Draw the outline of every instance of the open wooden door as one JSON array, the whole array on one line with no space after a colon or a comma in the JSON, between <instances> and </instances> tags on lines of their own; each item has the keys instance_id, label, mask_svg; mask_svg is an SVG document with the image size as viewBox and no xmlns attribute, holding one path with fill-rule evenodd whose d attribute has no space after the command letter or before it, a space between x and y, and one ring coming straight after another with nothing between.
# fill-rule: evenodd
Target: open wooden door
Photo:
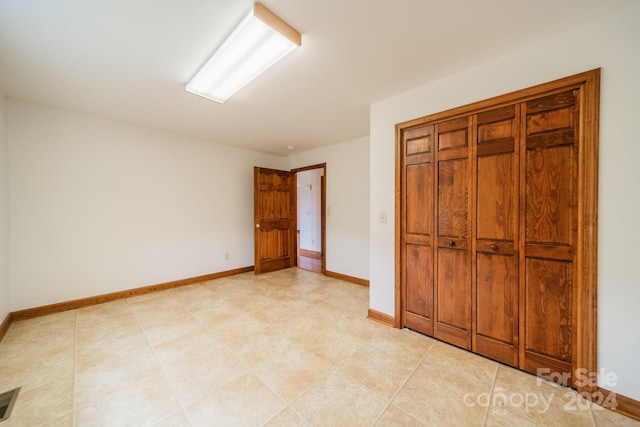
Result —
<instances>
[{"instance_id":1,"label":"open wooden door","mask_svg":"<svg viewBox=\"0 0 640 427\"><path fill-rule=\"evenodd\" d=\"M296 219L294 199L294 176L291 172L278 170L254 167L254 268L256 274L278 270L295 266L295 241Z\"/></svg>"}]
</instances>

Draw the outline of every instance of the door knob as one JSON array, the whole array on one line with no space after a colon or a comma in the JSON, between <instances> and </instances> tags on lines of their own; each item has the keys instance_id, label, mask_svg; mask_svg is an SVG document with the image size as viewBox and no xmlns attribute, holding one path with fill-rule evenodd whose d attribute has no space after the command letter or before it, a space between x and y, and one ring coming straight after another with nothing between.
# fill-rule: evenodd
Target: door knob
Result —
<instances>
[{"instance_id":1,"label":"door knob","mask_svg":"<svg viewBox=\"0 0 640 427\"><path fill-rule=\"evenodd\" d=\"M256 228L260 228L260 224L256 224L255 226Z\"/></svg>"},{"instance_id":2,"label":"door knob","mask_svg":"<svg viewBox=\"0 0 640 427\"><path fill-rule=\"evenodd\" d=\"M490 247L490 249L495 250L493 251L498 250L498 246L495 244L491 244Z\"/></svg>"},{"instance_id":3,"label":"door knob","mask_svg":"<svg viewBox=\"0 0 640 427\"><path fill-rule=\"evenodd\" d=\"M455 242L455 241L450 240L448 243L448 244L450 247L454 247L456 243Z\"/></svg>"}]
</instances>

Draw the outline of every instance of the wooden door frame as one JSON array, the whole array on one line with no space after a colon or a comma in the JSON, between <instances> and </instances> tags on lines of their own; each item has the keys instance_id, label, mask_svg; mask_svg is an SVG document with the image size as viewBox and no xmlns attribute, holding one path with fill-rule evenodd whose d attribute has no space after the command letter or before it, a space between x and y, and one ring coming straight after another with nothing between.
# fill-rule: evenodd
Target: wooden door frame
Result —
<instances>
[{"instance_id":1,"label":"wooden door frame","mask_svg":"<svg viewBox=\"0 0 640 427\"><path fill-rule=\"evenodd\" d=\"M326 162L318 164L292 169L294 190L293 195L294 199L292 209L295 209L296 215L294 215L295 232L297 233L298 218L297 215L297 173L310 170L321 169L323 170L323 174L321 178L321 240L321 274L326 274L326 172ZM294 258L295 265L297 266L298 254L298 238L295 239Z\"/></svg>"},{"instance_id":2,"label":"wooden door frame","mask_svg":"<svg viewBox=\"0 0 640 427\"><path fill-rule=\"evenodd\" d=\"M577 385L578 391L592 393L597 391L596 377L598 368L597 357L597 251L598 181L600 79L600 68L466 105L402 123L396 124L395 169L395 319L394 326L400 328L404 326L403 312L405 302L403 298L405 291L402 251L402 227L405 213L402 208L402 182L404 145L402 141L402 135L404 131L438 120L451 119L531 99L572 89L580 91L579 104L581 121L579 125L578 191L578 229L577 233L575 279L573 299L574 321L575 328L573 345L575 354L574 369L584 369L589 380Z\"/></svg>"}]
</instances>

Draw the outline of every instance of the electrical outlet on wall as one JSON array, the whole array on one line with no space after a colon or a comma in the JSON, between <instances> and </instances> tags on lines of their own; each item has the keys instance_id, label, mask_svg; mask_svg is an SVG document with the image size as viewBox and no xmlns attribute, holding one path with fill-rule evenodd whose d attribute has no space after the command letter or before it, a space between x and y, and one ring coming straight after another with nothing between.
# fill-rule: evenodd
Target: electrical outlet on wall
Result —
<instances>
[{"instance_id":1,"label":"electrical outlet on wall","mask_svg":"<svg viewBox=\"0 0 640 427\"><path fill-rule=\"evenodd\" d=\"M224 257L225 260L229 260L230 258L230 254L229 252L225 252Z\"/></svg>"}]
</instances>

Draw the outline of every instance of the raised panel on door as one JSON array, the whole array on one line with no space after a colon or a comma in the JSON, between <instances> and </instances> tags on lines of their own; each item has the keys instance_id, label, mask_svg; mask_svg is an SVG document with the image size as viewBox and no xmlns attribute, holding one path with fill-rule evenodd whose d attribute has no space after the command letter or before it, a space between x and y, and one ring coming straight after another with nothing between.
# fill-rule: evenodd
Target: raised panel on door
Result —
<instances>
[{"instance_id":1,"label":"raised panel on door","mask_svg":"<svg viewBox=\"0 0 640 427\"><path fill-rule=\"evenodd\" d=\"M408 130L403 133L403 186L402 205L403 227L401 233L404 263L402 276L404 293L403 304L403 325L425 334L433 335L433 248L432 244L433 234L433 211L434 207L433 194L434 179L433 160L433 132L434 126L430 125Z\"/></svg>"},{"instance_id":2,"label":"raised panel on door","mask_svg":"<svg viewBox=\"0 0 640 427\"><path fill-rule=\"evenodd\" d=\"M555 373L572 372L572 312L573 296L572 263L568 261L561 261L531 258L527 258L525 268L525 318L526 332L524 340L525 354L525 369L533 373Z\"/></svg>"},{"instance_id":3,"label":"raised panel on door","mask_svg":"<svg viewBox=\"0 0 640 427\"><path fill-rule=\"evenodd\" d=\"M406 244L406 281L405 310L404 314L405 326L429 335L433 335L433 269L432 265L433 259L432 248L430 245Z\"/></svg>"},{"instance_id":4,"label":"raised panel on door","mask_svg":"<svg viewBox=\"0 0 640 427\"><path fill-rule=\"evenodd\" d=\"M518 136L517 104L477 114L475 123L477 139L474 149L475 214L473 256L473 284L475 292L475 309L472 319L474 323L472 345L475 352L513 366L518 366L518 324L519 316L518 249L518 163L516 140Z\"/></svg>"},{"instance_id":5,"label":"raised panel on door","mask_svg":"<svg viewBox=\"0 0 640 427\"><path fill-rule=\"evenodd\" d=\"M406 166L406 189L407 193L406 210L406 233L416 235L430 236L433 225L433 167L432 163L420 163Z\"/></svg>"},{"instance_id":6,"label":"raised panel on door","mask_svg":"<svg viewBox=\"0 0 640 427\"><path fill-rule=\"evenodd\" d=\"M470 117L462 118L439 123L435 126L437 170L436 177L436 218L435 261L436 265L435 286L435 312L434 337L467 349L471 349L471 299L470 218L471 163L469 158L471 133Z\"/></svg>"},{"instance_id":7,"label":"raised panel on door","mask_svg":"<svg viewBox=\"0 0 640 427\"><path fill-rule=\"evenodd\" d=\"M522 159L525 180L522 191L524 256L520 266L523 279L524 313L521 337L524 341L521 365L523 369L534 373L547 372L568 373L573 376L574 334L572 324L575 277L575 250L577 231L577 170L579 118L577 93L571 90L525 102L523 118L525 125L525 154Z\"/></svg>"},{"instance_id":8,"label":"raised panel on door","mask_svg":"<svg viewBox=\"0 0 640 427\"><path fill-rule=\"evenodd\" d=\"M470 336L471 322L471 309L470 305L471 297L469 258L469 254L467 250L443 248L438 248L437 261L438 265L437 288L437 310L438 314L434 337L467 349L471 348Z\"/></svg>"}]
</instances>

